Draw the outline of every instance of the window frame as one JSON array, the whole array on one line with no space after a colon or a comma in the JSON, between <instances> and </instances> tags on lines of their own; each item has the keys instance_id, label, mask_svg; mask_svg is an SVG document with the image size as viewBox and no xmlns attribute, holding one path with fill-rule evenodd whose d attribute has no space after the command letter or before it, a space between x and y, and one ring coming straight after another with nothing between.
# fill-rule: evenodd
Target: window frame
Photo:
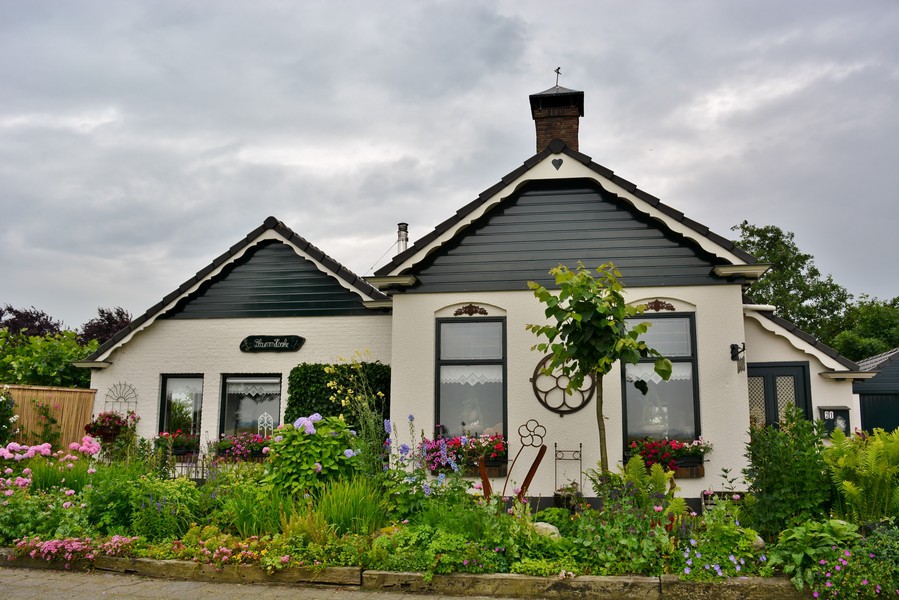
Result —
<instances>
[{"instance_id":1,"label":"window frame","mask_svg":"<svg viewBox=\"0 0 899 600\"><path fill-rule=\"evenodd\" d=\"M200 406L197 412L195 430L187 433L199 436L201 431L203 406L205 398L205 378L203 373L187 373L183 374L175 373L165 373L160 375L160 395L158 421L158 432L164 432L168 431L167 422L170 411L167 402L168 381L172 379L198 379L201 383L201 389Z\"/></svg>"},{"instance_id":2,"label":"window frame","mask_svg":"<svg viewBox=\"0 0 899 600\"><path fill-rule=\"evenodd\" d=\"M666 319L687 319L690 338L691 355L687 356L670 357L666 356L672 363L689 363L692 367L692 372L694 439L699 439L702 434L701 428L700 393L698 370L698 348L695 321L695 313L690 312L646 315L626 319L638 323ZM628 408L628 384L626 374L627 364L621 364L622 430L623 435L622 439L625 453L629 450ZM654 363L656 358L647 358L639 360L637 364Z\"/></svg>"},{"instance_id":3,"label":"window frame","mask_svg":"<svg viewBox=\"0 0 899 600\"><path fill-rule=\"evenodd\" d=\"M435 352L434 413L435 437L440 433L436 431L436 425L441 423L440 409L441 405L441 367L446 366L487 365L500 365L502 374L501 400L502 424L504 439L508 439L508 362L507 339L507 323L505 315L500 317L436 318ZM490 323L501 323L501 359L441 359L442 325L449 324Z\"/></svg>"},{"instance_id":4,"label":"window frame","mask_svg":"<svg viewBox=\"0 0 899 600\"><path fill-rule=\"evenodd\" d=\"M282 373L223 373L221 377L220 404L218 436L225 435L225 428L226 408L228 392L228 380L236 378L277 378L279 385L279 395L277 415L274 415L276 421L281 424L280 420L282 417L282 405L284 401L284 378ZM232 433L231 435L236 435L236 433Z\"/></svg>"}]
</instances>

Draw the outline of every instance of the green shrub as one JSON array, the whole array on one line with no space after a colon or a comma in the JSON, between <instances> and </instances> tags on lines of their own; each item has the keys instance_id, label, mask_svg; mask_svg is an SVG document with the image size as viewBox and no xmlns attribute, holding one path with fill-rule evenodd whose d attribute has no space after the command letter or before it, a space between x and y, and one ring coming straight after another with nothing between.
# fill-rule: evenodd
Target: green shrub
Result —
<instances>
[{"instance_id":1,"label":"green shrub","mask_svg":"<svg viewBox=\"0 0 899 600\"><path fill-rule=\"evenodd\" d=\"M83 493L83 499L87 506L88 520L102 533L108 535L127 535L130 529L134 507L133 501L136 482L145 473L140 463L116 463L107 465L103 464L98 465L95 472L91 477L91 484Z\"/></svg>"},{"instance_id":2,"label":"green shrub","mask_svg":"<svg viewBox=\"0 0 899 600\"><path fill-rule=\"evenodd\" d=\"M0 446L5 446L19 430L15 423L18 421L18 416L15 412L15 402L8 387L4 385L0 390Z\"/></svg>"},{"instance_id":3,"label":"green shrub","mask_svg":"<svg viewBox=\"0 0 899 600\"><path fill-rule=\"evenodd\" d=\"M818 597L877 598L899 595L899 530L892 526L881 526L865 538L849 546L832 546L829 553L825 550L822 556L810 570L812 574L809 586L812 592Z\"/></svg>"},{"instance_id":4,"label":"green shrub","mask_svg":"<svg viewBox=\"0 0 899 600\"><path fill-rule=\"evenodd\" d=\"M827 561L832 560L837 549L850 546L862 537L857 532L857 525L838 520L816 521L811 520L781 532L776 545L769 554L771 568L782 568L784 573L790 577L795 587L800 590L805 586L812 586L815 579L815 570Z\"/></svg>"},{"instance_id":5,"label":"green shrub","mask_svg":"<svg viewBox=\"0 0 899 600\"><path fill-rule=\"evenodd\" d=\"M779 532L790 526L827 514L830 495L828 486L821 483L827 481L827 469L823 455L824 424L807 420L799 408L789 404L779 427L771 426L752 429L746 455L750 465L743 471L753 502L747 503L746 514L752 527L768 540L775 539Z\"/></svg>"},{"instance_id":6,"label":"green shrub","mask_svg":"<svg viewBox=\"0 0 899 600\"><path fill-rule=\"evenodd\" d=\"M270 441L268 472L263 482L292 494L300 496L322 486L325 482L341 477L352 476L356 465L354 435L343 420L335 417L322 418L318 415L313 415L308 418L302 417L292 425L287 425L277 430Z\"/></svg>"},{"instance_id":7,"label":"green shrub","mask_svg":"<svg viewBox=\"0 0 899 600\"><path fill-rule=\"evenodd\" d=\"M333 365L310 363L301 363L292 369L288 379L288 396L285 411L285 422L291 422L302 416L318 413L324 416L338 416L344 412L339 402L335 403L331 398L335 393L327 383L335 380L345 387L349 387L351 376L355 373L352 364L344 363ZM381 408L382 418L389 418L390 366L378 362L361 362L361 372L375 394L381 392L385 398ZM325 368L330 366L337 370L336 375L325 373Z\"/></svg>"},{"instance_id":8,"label":"green shrub","mask_svg":"<svg viewBox=\"0 0 899 600\"><path fill-rule=\"evenodd\" d=\"M881 521L885 519L899 517L899 430L889 433L877 428L871 435L862 434L848 437L838 428L831 436L832 445L825 450L824 455L835 491L833 508L835 516L849 520L860 525Z\"/></svg>"}]
</instances>

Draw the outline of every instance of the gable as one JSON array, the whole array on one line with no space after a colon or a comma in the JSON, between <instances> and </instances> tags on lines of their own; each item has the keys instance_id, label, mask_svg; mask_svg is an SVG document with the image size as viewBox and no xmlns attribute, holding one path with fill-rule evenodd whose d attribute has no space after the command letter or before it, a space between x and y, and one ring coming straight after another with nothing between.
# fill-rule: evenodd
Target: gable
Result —
<instances>
[{"instance_id":1,"label":"gable","mask_svg":"<svg viewBox=\"0 0 899 600\"><path fill-rule=\"evenodd\" d=\"M719 284L728 282L712 275L712 269L723 262L703 250L696 244L669 229L588 179L532 180L479 218L453 239L404 274L414 275L419 283L407 292L434 292L478 290L525 290L529 281L537 281L545 285L555 285L548 275L550 268L563 264L573 268L579 261L591 269L611 260L621 270L626 286L658 286Z\"/></svg>"},{"instance_id":2,"label":"gable","mask_svg":"<svg viewBox=\"0 0 899 600\"><path fill-rule=\"evenodd\" d=\"M310 260L301 256L290 246L277 240L265 240L248 249L245 254L180 301L160 318L166 319L234 318L353 315L372 314L363 305L359 295L343 287L331 276L323 272Z\"/></svg>"}]
</instances>

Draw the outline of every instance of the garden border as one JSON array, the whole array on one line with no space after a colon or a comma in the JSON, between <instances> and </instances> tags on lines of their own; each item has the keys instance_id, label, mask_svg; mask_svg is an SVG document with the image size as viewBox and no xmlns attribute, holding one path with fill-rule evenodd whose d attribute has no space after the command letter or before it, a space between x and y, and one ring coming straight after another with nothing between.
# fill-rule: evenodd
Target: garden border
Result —
<instances>
[{"instance_id":1,"label":"garden border","mask_svg":"<svg viewBox=\"0 0 899 600\"><path fill-rule=\"evenodd\" d=\"M540 577L512 574L465 574L435 575L429 579L422 573L363 570L359 567L291 567L271 574L256 565L227 566L220 571L211 565L187 561L113 557L98 557L92 562L84 560L72 561L67 568L64 561L49 561L15 556L12 548L0 548L0 566L23 568L97 570L140 575L160 579L189 580L223 583L266 584L303 584L353 586L369 591L404 593L424 593L451 596L485 596L515 598L596 598L608 600L685 600L689 599L744 600L795 600L809 596L795 589L787 578L731 578L715 583L681 581L676 575L664 575L660 577L632 576L599 577L595 576L581 576L572 578Z\"/></svg>"}]
</instances>

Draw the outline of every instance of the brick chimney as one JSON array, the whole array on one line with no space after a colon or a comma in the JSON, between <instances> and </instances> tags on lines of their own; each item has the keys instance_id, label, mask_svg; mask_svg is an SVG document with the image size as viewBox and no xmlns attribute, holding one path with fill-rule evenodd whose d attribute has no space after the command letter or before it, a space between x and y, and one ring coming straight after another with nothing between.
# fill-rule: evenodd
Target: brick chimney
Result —
<instances>
[{"instance_id":1,"label":"brick chimney","mask_svg":"<svg viewBox=\"0 0 899 600\"><path fill-rule=\"evenodd\" d=\"M578 140L579 118L584 115L584 93L580 91L575 91L557 85L547 90L529 96L532 115L535 122L536 134L536 146L537 152L543 151L553 139L560 139L571 149L578 151Z\"/></svg>"}]
</instances>

